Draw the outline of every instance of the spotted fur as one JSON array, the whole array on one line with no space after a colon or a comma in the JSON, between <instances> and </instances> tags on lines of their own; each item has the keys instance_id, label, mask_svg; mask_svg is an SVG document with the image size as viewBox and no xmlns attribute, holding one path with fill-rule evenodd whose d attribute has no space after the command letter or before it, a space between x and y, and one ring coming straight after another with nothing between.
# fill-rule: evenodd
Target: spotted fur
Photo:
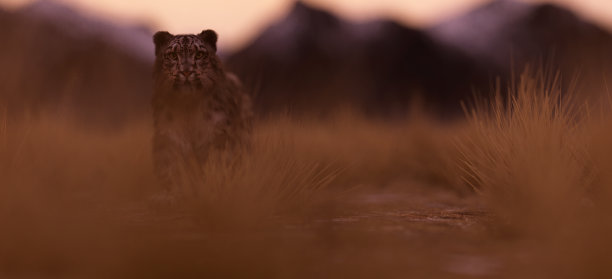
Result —
<instances>
[{"instance_id":1,"label":"spotted fur","mask_svg":"<svg viewBox=\"0 0 612 279\"><path fill-rule=\"evenodd\" d=\"M211 30L206 30L197 35L173 35L167 32L157 32L154 37L156 59L154 66L155 91L153 97L154 134L153 141L153 154L156 173L167 190L174 191L182 187L179 182L185 171L187 165L203 166L211 153L219 150L228 151L236 150L246 145L251 131L251 112L250 99L243 93L238 79L233 74L225 72L216 51L217 34Z\"/></svg>"}]
</instances>

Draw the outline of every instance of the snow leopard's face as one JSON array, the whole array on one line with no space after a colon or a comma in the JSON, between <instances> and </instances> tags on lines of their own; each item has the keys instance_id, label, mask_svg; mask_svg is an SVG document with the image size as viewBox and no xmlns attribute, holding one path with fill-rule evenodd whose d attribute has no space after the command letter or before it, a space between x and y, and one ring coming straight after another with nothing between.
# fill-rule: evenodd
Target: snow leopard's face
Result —
<instances>
[{"instance_id":1,"label":"snow leopard's face","mask_svg":"<svg viewBox=\"0 0 612 279\"><path fill-rule=\"evenodd\" d=\"M206 90L214 87L220 77L219 60L216 54L216 46L217 34L210 30L207 30L197 35L173 35L167 32L159 32L153 36L156 48L155 79L170 88L178 90L184 89L199 90Z\"/></svg>"}]
</instances>

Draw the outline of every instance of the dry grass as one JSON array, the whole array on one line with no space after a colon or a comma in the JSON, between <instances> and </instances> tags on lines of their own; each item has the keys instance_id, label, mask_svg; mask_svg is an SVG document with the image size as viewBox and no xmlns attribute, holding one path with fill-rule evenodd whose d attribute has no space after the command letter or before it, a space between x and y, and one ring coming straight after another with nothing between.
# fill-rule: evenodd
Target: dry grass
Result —
<instances>
[{"instance_id":1,"label":"dry grass","mask_svg":"<svg viewBox=\"0 0 612 279\"><path fill-rule=\"evenodd\" d=\"M426 128L425 120L400 122L392 124L367 119L346 113L327 122L311 120L299 120L284 116L258 122L251 150L245 153L240 163L229 166L227 154L218 154L202 170L185 172L201 174L185 177L184 182L189 203L199 204L207 212L241 210L248 212L250 218L256 216L263 217L285 212L298 212L315 202L327 199L332 191L335 196L353 188L366 186L381 187L398 179L418 179L440 183L446 180L448 163L441 157L445 145L442 129ZM60 115L50 114L44 117L12 123L3 120L2 170L6 172L5 181L19 180L19 183L11 183L15 189L29 188L59 193L89 193L98 197L107 196L136 200L155 195L159 189L152 174L150 152L151 127L145 121L126 125L116 130L98 130L85 128Z\"/></svg>"},{"instance_id":2,"label":"dry grass","mask_svg":"<svg viewBox=\"0 0 612 279\"><path fill-rule=\"evenodd\" d=\"M536 222L542 226L549 226L549 222L560 222L553 217L560 218L573 211L574 205L580 202L592 177L593 170L590 163L590 155L587 151L588 132L584 124L589 120L585 118L587 109L576 104L572 101L572 92L563 92L558 75L548 75L542 72L533 74L526 70L515 83L515 87L509 89L506 100L499 91L491 102L477 104L469 114L469 124L463 136L457 141L461 176L475 191L485 195L502 216L516 222L523 228L528 225L521 223L532 219L523 217L535 214L544 214Z\"/></svg>"},{"instance_id":3,"label":"dry grass","mask_svg":"<svg viewBox=\"0 0 612 279\"><path fill-rule=\"evenodd\" d=\"M3 117L0 133L0 172L3 176L0 191L0 218L5 226L0 235L0 250L0 273L9 277L26 275L31 276L89 277L92 270L106 269L114 277L145 274L144 270L159 261L170 262L171 269L153 269L163 273L182 265L193 274L224 274L235 263L234 250L244 253L244 262L257 262L247 270L258 269L257 265L267 266L267 270L274 270L279 263L302 257L298 252L283 260L283 248L296 251L312 244L312 240L298 238L276 248L277 242L268 236L257 236L262 232L278 232L286 223L278 224L279 219L301 223L336 214L340 203L353 188L381 189L396 178L439 182L445 179L443 168L430 170L420 164L421 157L434 166L438 158L436 134L443 132L432 128L431 133L423 133L425 122L401 122L388 124L346 114L328 122L293 119L287 116L264 120L257 124L253 146L240 163L229 167L222 155L204 167L202 176L189 177L193 194L168 206L160 206L156 197L161 193L153 174L150 150L151 130L148 121L136 122L111 130L92 129L59 114L48 114L43 117L11 121ZM212 250L224 256L200 267L192 261L199 250ZM304 267L291 261L292 268L284 272L290 274ZM202 238L211 234L222 243ZM185 241L194 244L190 249L180 245ZM177 254L185 255L171 259L167 256Z\"/></svg>"},{"instance_id":4,"label":"dry grass","mask_svg":"<svg viewBox=\"0 0 612 279\"><path fill-rule=\"evenodd\" d=\"M345 111L330 119L302 119L283 116L258 121L253 145L239 163L228 163L227 154L221 154L185 181L186 197L162 207L156 198L160 192L152 171L150 150L151 126L148 121L136 121L111 130L92 129L59 114L19 120L0 119L0 219L4 227L0 232L0 277L122 278L147 277L166 278L181 270L185 276L205 275L223 277L319 277L349 273L358 277L404 275L454 277L445 271L444 259L454 259L451 269L479 273L479 267L513 276L604 277L611 274L607 262L612 224L607 217L612 199L612 157L610 119L605 112L595 118L588 106L580 104L561 88L555 75L525 72L504 95L499 89L495 100L479 102L469 113L465 123L439 124L417 114L401 120L385 121L366 118L357 113ZM397 186L409 188L415 185L463 193L470 189L489 206L491 230L471 231L469 223L476 218L456 211L443 212L450 207L445 200L420 201L403 196L392 205L349 204L356 191L374 197ZM387 232L408 225L418 229L402 233ZM424 212L415 211L416 205L426 204ZM448 226L460 221L460 231ZM93 270L106 271L93 277ZM474 268L469 259L478 259ZM431 220L444 220L443 226ZM351 210L366 214L357 216Z\"/></svg>"},{"instance_id":5,"label":"dry grass","mask_svg":"<svg viewBox=\"0 0 612 279\"><path fill-rule=\"evenodd\" d=\"M305 155L318 162L326 162L343 170L337 180L344 185L383 187L400 179L407 179L424 181L433 186L448 186L450 166L446 154L452 150L448 135L453 133L455 127L445 126L430 120L426 115L418 113L392 121L381 119L369 119L354 111L344 110L331 119L316 120L310 119L293 119L286 117L268 122L273 124L260 127L262 133L291 138L294 144L302 148Z\"/></svg>"},{"instance_id":6,"label":"dry grass","mask_svg":"<svg viewBox=\"0 0 612 279\"><path fill-rule=\"evenodd\" d=\"M329 186L333 184L343 169L305 153L304 146L295 143L295 137L281 133L272 133L264 130L256 133L251 146L248 151L214 154L203 168L192 163L181 180L187 194L177 203L186 203L189 210L195 210L197 218L211 226L230 226L251 227L262 224L266 219L277 215L301 213L318 203L323 202L331 190ZM236 161L235 156L239 156L240 160Z\"/></svg>"},{"instance_id":7,"label":"dry grass","mask_svg":"<svg viewBox=\"0 0 612 279\"><path fill-rule=\"evenodd\" d=\"M610 177L610 131L609 102L599 102L602 112L595 117L587 103L580 103L574 98L579 92L561 90L558 76L542 72L532 73L525 71L508 91L506 100L499 91L493 101L478 103L469 113L468 123L462 135L458 136L456 143L459 154L457 162L459 176L488 202L489 207L497 216L496 223L505 235L519 236L508 253L526 254L528 259L516 259L517 268L525 270L520 274L536 278L547 276L562 278L608 278L612 273L607 263L607 254L612 244L608 238L612 224L607 217L612 197Z\"/></svg>"}]
</instances>

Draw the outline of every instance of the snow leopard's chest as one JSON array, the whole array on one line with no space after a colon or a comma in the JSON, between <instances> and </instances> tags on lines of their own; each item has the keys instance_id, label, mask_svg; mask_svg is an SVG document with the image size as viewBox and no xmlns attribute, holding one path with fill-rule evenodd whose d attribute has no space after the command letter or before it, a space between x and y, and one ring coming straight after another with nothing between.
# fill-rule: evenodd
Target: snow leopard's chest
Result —
<instances>
[{"instance_id":1,"label":"snow leopard's chest","mask_svg":"<svg viewBox=\"0 0 612 279\"><path fill-rule=\"evenodd\" d=\"M176 152L183 155L195 154L201 152L217 147L218 143L224 141L224 137L228 128L227 117L224 112L216 112L211 112L199 113L191 115L177 115L166 117L161 124L161 134L170 139Z\"/></svg>"}]
</instances>

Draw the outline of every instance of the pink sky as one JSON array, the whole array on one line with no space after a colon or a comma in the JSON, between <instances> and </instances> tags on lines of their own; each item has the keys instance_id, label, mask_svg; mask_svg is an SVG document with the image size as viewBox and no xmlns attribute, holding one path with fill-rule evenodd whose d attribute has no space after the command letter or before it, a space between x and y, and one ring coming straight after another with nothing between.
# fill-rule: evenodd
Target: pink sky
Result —
<instances>
[{"instance_id":1,"label":"pink sky","mask_svg":"<svg viewBox=\"0 0 612 279\"><path fill-rule=\"evenodd\" d=\"M213 28L221 34L220 43L222 47L233 48L245 43L270 22L283 15L292 4L294 0L208 0L204 1L192 0L175 0L171 1L153 0L142 1L114 0L55 0L73 5L89 13L127 23L143 22L157 29L162 29L177 33L193 33L205 28ZM354 20L360 20L382 16L388 16L414 26L428 26L448 16L460 13L489 0L325 0L306 0L305 2L328 8L344 16ZM572 8L583 16L591 18L603 25L612 28L612 1L606 0L553 0L548 2L558 3ZM0 0L4 4L11 6L18 6L33 0ZM532 2L537 0L522 0Z\"/></svg>"}]
</instances>

